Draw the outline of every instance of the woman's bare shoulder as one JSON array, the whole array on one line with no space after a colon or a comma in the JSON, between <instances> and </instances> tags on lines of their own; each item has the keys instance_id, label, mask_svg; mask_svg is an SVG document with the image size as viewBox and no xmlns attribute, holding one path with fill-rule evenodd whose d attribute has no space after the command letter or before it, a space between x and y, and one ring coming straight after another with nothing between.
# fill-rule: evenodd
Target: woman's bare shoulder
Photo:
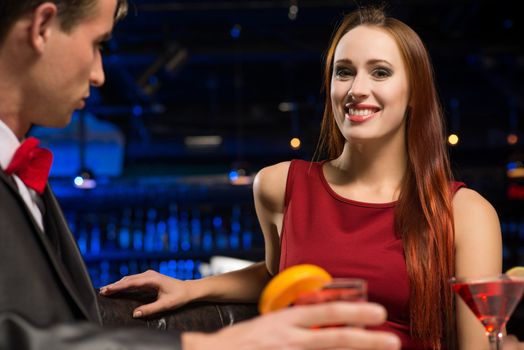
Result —
<instances>
[{"instance_id":1,"label":"woman's bare shoulder","mask_svg":"<svg viewBox=\"0 0 524 350\"><path fill-rule=\"evenodd\" d=\"M494 208L489 201L476 191L468 188L460 188L455 194L453 198L453 208L455 213L463 213L463 212L471 214L496 214Z\"/></svg>"},{"instance_id":2,"label":"woman's bare shoulder","mask_svg":"<svg viewBox=\"0 0 524 350\"><path fill-rule=\"evenodd\" d=\"M500 223L495 209L491 203L480 194L474 190L466 188L462 188L458 190L453 199L453 210L456 240L459 245L461 243L470 245L474 242L482 241L492 243L500 241Z\"/></svg>"},{"instance_id":3,"label":"woman's bare shoulder","mask_svg":"<svg viewBox=\"0 0 524 350\"><path fill-rule=\"evenodd\" d=\"M278 163L261 169L255 177L253 187L255 199L260 201L265 207L273 211L281 212L283 209L286 187L288 173L291 162L289 160L284 162Z\"/></svg>"}]
</instances>

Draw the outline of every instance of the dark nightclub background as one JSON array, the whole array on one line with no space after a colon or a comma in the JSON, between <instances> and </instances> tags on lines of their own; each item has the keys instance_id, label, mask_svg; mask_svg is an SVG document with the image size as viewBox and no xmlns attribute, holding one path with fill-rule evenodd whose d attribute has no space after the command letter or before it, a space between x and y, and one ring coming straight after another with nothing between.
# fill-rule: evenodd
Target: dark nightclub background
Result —
<instances>
[{"instance_id":1,"label":"dark nightclub background","mask_svg":"<svg viewBox=\"0 0 524 350\"><path fill-rule=\"evenodd\" d=\"M353 9L357 1L323 0L259 0L199 1L131 0L130 14L117 27L104 52L107 83L104 87L92 90L87 110L77 113L67 131L43 129L33 130L55 154L52 182L97 287L126 275L151 268L181 279L198 278L211 256L222 255L251 260L263 259L263 245L252 203L251 183L253 175L263 166L293 158L311 159L316 143L322 111L321 64L332 30L343 14ZM523 80L524 74L523 21L515 1L408 1L390 1L389 12L407 23L418 32L430 50L451 137L449 148L456 177L488 198L499 212L504 238L504 269L524 263L524 223ZM508 329L524 338L524 308L522 302Z\"/></svg>"}]
</instances>

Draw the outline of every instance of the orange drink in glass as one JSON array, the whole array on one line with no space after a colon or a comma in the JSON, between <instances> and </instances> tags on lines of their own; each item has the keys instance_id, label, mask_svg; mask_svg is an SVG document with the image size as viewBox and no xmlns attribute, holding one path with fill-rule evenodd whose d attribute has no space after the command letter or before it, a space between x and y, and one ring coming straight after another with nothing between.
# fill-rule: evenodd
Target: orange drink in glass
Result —
<instances>
[{"instance_id":1,"label":"orange drink in glass","mask_svg":"<svg viewBox=\"0 0 524 350\"><path fill-rule=\"evenodd\" d=\"M321 290L300 294L298 297L293 303L295 306L337 301L360 302L367 300L367 283L365 280L356 278L334 278L332 281L324 285ZM324 327L341 327L346 325L340 324L335 324ZM311 328L325 328L321 327L315 326Z\"/></svg>"},{"instance_id":2,"label":"orange drink in glass","mask_svg":"<svg viewBox=\"0 0 524 350\"><path fill-rule=\"evenodd\" d=\"M297 299L293 303L293 305L303 305L312 304L335 301L348 301L355 302L367 300L367 284L365 280L356 278L334 278L332 281L323 286L319 291L307 292L299 295Z\"/></svg>"}]
</instances>

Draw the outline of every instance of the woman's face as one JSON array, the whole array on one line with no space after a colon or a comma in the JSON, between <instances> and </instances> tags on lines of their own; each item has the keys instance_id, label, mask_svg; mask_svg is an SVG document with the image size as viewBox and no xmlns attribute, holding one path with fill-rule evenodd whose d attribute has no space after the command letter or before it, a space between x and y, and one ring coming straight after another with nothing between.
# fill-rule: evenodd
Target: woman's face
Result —
<instances>
[{"instance_id":1,"label":"woman's face","mask_svg":"<svg viewBox=\"0 0 524 350\"><path fill-rule=\"evenodd\" d=\"M331 83L331 99L334 116L340 131L346 140L358 143L389 138L398 138L403 141L405 130L405 114L408 103L409 93L408 78L399 49L395 41L386 31L381 28L361 25L347 32L340 40L335 50Z\"/></svg>"}]
</instances>

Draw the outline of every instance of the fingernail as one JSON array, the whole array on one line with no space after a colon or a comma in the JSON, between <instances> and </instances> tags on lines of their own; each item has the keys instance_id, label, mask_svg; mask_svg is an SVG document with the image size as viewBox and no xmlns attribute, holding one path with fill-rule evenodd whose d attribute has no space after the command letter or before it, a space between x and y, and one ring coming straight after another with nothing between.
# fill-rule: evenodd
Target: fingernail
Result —
<instances>
[{"instance_id":1,"label":"fingernail","mask_svg":"<svg viewBox=\"0 0 524 350\"><path fill-rule=\"evenodd\" d=\"M138 318L142 317L143 314L142 311L138 310L136 311L134 311L133 316L133 318Z\"/></svg>"},{"instance_id":2,"label":"fingernail","mask_svg":"<svg viewBox=\"0 0 524 350\"><path fill-rule=\"evenodd\" d=\"M383 308L378 306L375 306L370 310L372 315L377 319L383 319L385 316L385 312Z\"/></svg>"},{"instance_id":3,"label":"fingernail","mask_svg":"<svg viewBox=\"0 0 524 350\"><path fill-rule=\"evenodd\" d=\"M102 287L99 291L100 294L105 294L107 292L107 288L106 287Z\"/></svg>"},{"instance_id":4,"label":"fingernail","mask_svg":"<svg viewBox=\"0 0 524 350\"><path fill-rule=\"evenodd\" d=\"M398 338L394 336L388 336L386 339L387 344L391 346L390 348L393 349L400 349L400 342Z\"/></svg>"}]
</instances>

